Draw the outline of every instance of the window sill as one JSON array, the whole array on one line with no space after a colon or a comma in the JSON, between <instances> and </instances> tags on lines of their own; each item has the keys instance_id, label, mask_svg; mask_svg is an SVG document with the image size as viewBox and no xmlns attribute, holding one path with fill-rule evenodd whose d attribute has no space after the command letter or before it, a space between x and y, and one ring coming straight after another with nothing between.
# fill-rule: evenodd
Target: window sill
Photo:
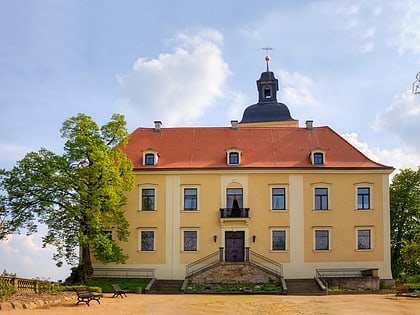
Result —
<instances>
[{"instance_id":1,"label":"window sill","mask_svg":"<svg viewBox=\"0 0 420 315\"><path fill-rule=\"evenodd\" d=\"M278 213L278 212L282 213L283 212L287 212L290 210L288 209L270 209L270 212Z\"/></svg>"},{"instance_id":2,"label":"window sill","mask_svg":"<svg viewBox=\"0 0 420 315\"><path fill-rule=\"evenodd\" d=\"M373 248L369 248L371 249L355 249L356 252L372 252L373 250Z\"/></svg>"},{"instance_id":3,"label":"window sill","mask_svg":"<svg viewBox=\"0 0 420 315\"><path fill-rule=\"evenodd\" d=\"M313 250L313 253L330 253L333 251L330 249L328 250Z\"/></svg>"},{"instance_id":4,"label":"window sill","mask_svg":"<svg viewBox=\"0 0 420 315\"><path fill-rule=\"evenodd\" d=\"M153 254L151 253L156 253L156 250L147 251L137 250L137 253L141 253L141 254L146 253Z\"/></svg>"},{"instance_id":5,"label":"window sill","mask_svg":"<svg viewBox=\"0 0 420 315\"><path fill-rule=\"evenodd\" d=\"M286 250L270 250L270 253L287 253L290 251Z\"/></svg>"},{"instance_id":6,"label":"window sill","mask_svg":"<svg viewBox=\"0 0 420 315\"><path fill-rule=\"evenodd\" d=\"M368 208L370 209L355 209L355 211L360 212L369 212L375 210L372 208Z\"/></svg>"},{"instance_id":7,"label":"window sill","mask_svg":"<svg viewBox=\"0 0 420 315\"><path fill-rule=\"evenodd\" d=\"M333 210L331 209L312 209L313 212L330 212Z\"/></svg>"},{"instance_id":8,"label":"window sill","mask_svg":"<svg viewBox=\"0 0 420 315\"><path fill-rule=\"evenodd\" d=\"M201 211L198 209L181 209L181 212L186 213L198 213Z\"/></svg>"}]
</instances>

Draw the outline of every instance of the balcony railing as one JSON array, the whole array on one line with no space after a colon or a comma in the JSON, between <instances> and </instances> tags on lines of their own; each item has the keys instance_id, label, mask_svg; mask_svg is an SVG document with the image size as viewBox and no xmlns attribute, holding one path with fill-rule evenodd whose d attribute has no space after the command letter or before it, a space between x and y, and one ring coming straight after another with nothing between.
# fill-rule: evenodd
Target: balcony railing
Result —
<instances>
[{"instance_id":1,"label":"balcony railing","mask_svg":"<svg viewBox=\"0 0 420 315\"><path fill-rule=\"evenodd\" d=\"M220 218L249 218L249 213L250 209L248 208L220 208Z\"/></svg>"}]
</instances>

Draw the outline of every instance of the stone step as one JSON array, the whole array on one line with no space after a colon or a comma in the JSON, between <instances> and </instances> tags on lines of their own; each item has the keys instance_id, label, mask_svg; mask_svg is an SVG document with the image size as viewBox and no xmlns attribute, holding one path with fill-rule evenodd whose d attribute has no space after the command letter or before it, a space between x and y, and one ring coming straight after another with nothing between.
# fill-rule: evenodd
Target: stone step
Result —
<instances>
[{"instance_id":1,"label":"stone step","mask_svg":"<svg viewBox=\"0 0 420 315\"><path fill-rule=\"evenodd\" d=\"M286 279L287 290L287 294L290 295L324 295L325 293L318 285L314 279Z\"/></svg>"},{"instance_id":2,"label":"stone step","mask_svg":"<svg viewBox=\"0 0 420 315\"><path fill-rule=\"evenodd\" d=\"M184 293L181 291L182 283L183 285L183 280L166 280L162 279L164 280L156 280L150 289L149 293L154 294L179 294Z\"/></svg>"}]
</instances>

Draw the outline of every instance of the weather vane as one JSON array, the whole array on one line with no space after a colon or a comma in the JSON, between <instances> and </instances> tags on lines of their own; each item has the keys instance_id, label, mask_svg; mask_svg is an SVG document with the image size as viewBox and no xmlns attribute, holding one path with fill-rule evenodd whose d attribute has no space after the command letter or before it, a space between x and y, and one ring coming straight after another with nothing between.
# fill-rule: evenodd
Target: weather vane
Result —
<instances>
[{"instance_id":1,"label":"weather vane","mask_svg":"<svg viewBox=\"0 0 420 315\"><path fill-rule=\"evenodd\" d=\"M269 72L269 64L270 58L268 54L268 51L270 51L274 49L270 47L263 47L265 48L261 48L266 51L265 62L266 60L267 68L267 72Z\"/></svg>"},{"instance_id":2,"label":"weather vane","mask_svg":"<svg viewBox=\"0 0 420 315\"><path fill-rule=\"evenodd\" d=\"M416 80L414 81L412 89L412 93L416 95L420 94L420 72L418 72L416 76Z\"/></svg>"}]
</instances>

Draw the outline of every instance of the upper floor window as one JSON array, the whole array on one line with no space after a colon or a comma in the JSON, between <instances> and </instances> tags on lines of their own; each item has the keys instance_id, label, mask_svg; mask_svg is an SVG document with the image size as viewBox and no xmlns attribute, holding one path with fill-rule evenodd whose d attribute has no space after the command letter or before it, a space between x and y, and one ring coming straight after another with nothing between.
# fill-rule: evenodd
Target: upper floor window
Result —
<instances>
[{"instance_id":1,"label":"upper floor window","mask_svg":"<svg viewBox=\"0 0 420 315\"><path fill-rule=\"evenodd\" d=\"M370 209L370 188L368 187L358 187L357 190L357 209Z\"/></svg>"},{"instance_id":2,"label":"upper floor window","mask_svg":"<svg viewBox=\"0 0 420 315\"><path fill-rule=\"evenodd\" d=\"M286 189L284 188L272 188L272 209L275 210L285 210L286 208Z\"/></svg>"},{"instance_id":3,"label":"upper floor window","mask_svg":"<svg viewBox=\"0 0 420 315\"><path fill-rule=\"evenodd\" d=\"M315 196L315 210L328 210L328 188L315 188L315 192L314 190Z\"/></svg>"},{"instance_id":4,"label":"upper floor window","mask_svg":"<svg viewBox=\"0 0 420 315\"><path fill-rule=\"evenodd\" d=\"M322 251L323 250L330 250L330 231L328 230L315 230L314 233L315 240L314 245L314 249Z\"/></svg>"},{"instance_id":5,"label":"upper floor window","mask_svg":"<svg viewBox=\"0 0 420 315\"><path fill-rule=\"evenodd\" d=\"M143 188L142 191L142 205L141 210L146 211L151 211L155 210L155 189L153 188Z\"/></svg>"},{"instance_id":6,"label":"upper floor window","mask_svg":"<svg viewBox=\"0 0 420 315\"><path fill-rule=\"evenodd\" d=\"M143 151L143 165L148 166L150 166L157 165L158 159L159 156L157 152L150 148L148 149Z\"/></svg>"},{"instance_id":7,"label":"upper floor window","mask_svg":"<svg viewBox=\"0 0 420 315\"><path fill-rule=\"evenodd\" d=\"M273 230L272 233L272 244L271 249L274 251L285 251L286 249L286 231L284 230Z\"/></svg>"},{"instance_id":8,"label":"upper floor window","mask_svg":"<svg viewBox=\"0 0 420 315\"><path fill-rule=\"evenodd\" d=\"M196 188L184 188L184 210L197 210L198 200L198 189Z\"/></svg>"},{"instance_id":9,"label":"upper floor window","mask_svg":"<svg viewBox=\"0 0 420 315\"><path fill-rule=\"evenodd\" d=\"M358 229L357 232L357 249L360 250L365 250L372 249L372 233L371 229Z\"/></svg>"}]
</instances>

